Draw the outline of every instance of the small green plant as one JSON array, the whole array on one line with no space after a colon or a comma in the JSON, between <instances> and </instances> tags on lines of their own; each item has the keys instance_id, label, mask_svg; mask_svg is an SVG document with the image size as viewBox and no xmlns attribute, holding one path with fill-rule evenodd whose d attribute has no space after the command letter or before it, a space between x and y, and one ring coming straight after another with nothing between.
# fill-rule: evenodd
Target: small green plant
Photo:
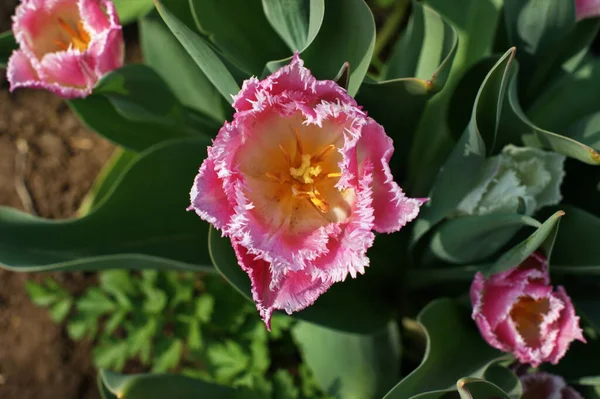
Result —
<instances>
[{"instance_id":1,"label":"small green plant","mask_svg":"<svg viewBox=\"0 0 600 399\"><path fill-rule=\"evenodd\" d=\"M273 318L271 335L267 333L253 306L217 276L201 276L191 273L152 271L133 272L122 270L110 270L99 273L98 285L89 287L80 295L75 297L51 278L47 278L41 285L29 280L25 288L35 305L47 308L56 323L64 322L69 336L74 340L90 339L94 342L93 361L97 367L121 372L129 363L140 365L153 372L177 371L188 376L235 387L252 389L253 393L276 398L313 398L323 397L307 368L301 364L289 332L293 322L289 317L277 315Z\"/></svg>"}]
</instances>

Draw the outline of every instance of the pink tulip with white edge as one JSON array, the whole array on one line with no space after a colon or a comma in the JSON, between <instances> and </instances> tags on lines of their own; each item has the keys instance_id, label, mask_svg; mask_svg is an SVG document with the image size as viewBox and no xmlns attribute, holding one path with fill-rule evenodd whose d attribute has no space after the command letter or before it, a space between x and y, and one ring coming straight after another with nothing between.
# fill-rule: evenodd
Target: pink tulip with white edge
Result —
<instances>
[{"instance_id":1,"label":"pink tulip with white edge","mask_svg":"<svg viewBox=\"0 0 600 399\"><path fill-rule=\"evenodd\" d=\"M23 0L16 10L16 14L13 18L13 33L20 48L12 53L7 66L7 75L11 91L20 88L46 89L64 98L79 98L88 96L99 79L107 73L123 65L124 57L124 43L122 31L114 4L108 0Z\"/></svg>"},{"instance_id":2,"label":"pink tulip with white edge","mask_svg":"<svg viewBox=\"0 0 600 399\"><path fill-rule=\"evenodd\" d=\"M224 123L208 152L208 158L202 163L191 192L191 209L230 239L240 267L247 273L251 281L253 298L260 314L268 328L272 313L276 308L292 313L309 306L335 283L363 273L369 264L367 250L372 246L376 232L389 233L397 231L416 217L425 199L408 198L393 179L389 164L394 148L383 127L365 113L341 86L332 81L315 79L296 53L289 65L283 67L263 80L252 78L244 82L242 90L234 98L235 115L232 122Z\"/></svg>"}]
</instances>

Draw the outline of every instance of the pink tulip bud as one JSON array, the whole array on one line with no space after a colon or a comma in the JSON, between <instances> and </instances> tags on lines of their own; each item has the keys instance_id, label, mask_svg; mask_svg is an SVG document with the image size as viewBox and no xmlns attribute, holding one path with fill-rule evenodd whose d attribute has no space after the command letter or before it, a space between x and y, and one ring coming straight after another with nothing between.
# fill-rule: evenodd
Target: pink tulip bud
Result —
<instances>
[{"instance_id":1,"label":"pink tulip bud","mask_svg":"<svg viewBox=\"0 0 600 399\"><path fill-rule=\"evenodd\" d=\"M527 374L520 377L522 385L523 391L522 399L583 399L583 397L571 387L567 385L565 381L562 377L542 372Z\"/></svg>"},{"instance_id":2,"label":"pink tulip bud","mask_svg":"<svg viewBox=\"0 0 600 399\"><path fill-rule=\"evenodd\" d=\"M13 19L13 32L20 48L14 51L7 66L7 75L11 91L21 87L39 88L48 90L64 98L85 97L91 93L97 81L105 74L123 65L124 55L124 44L122 32L114 5L110 0L22 0Z\"/></svg>"},{"instance_id":3,"label":"pink tulip bud","mask_svg":"<svg viewBox=\"0 0 600 399\"><path fill-rule=\"evenodd\" d=\"M563 287L559 286L555 292L551 286L546 257L539 253L534 253L520 265L504 272L493 275L486 280L482 273L477 273L471 286L470 294L473 311L472 317L476 322L483 337L490 345L500 350L512 353L522 363L528 363L535 367L539 366L543 361L555 364L563 357L572 341L576 339L585 342L572 302Z\"/></svg>"},{"instance_id":4,"label":"pink tulip bud","mask_svg":"<svg viewBox=\"0 0 600 399\"><path fill-rule=\"evenodd\" d=\"M392 139L387 136L382 126L367 116L345 90L332 81L315 79L296 53L291 63L261 81L255 78L245 81L240 93L235 96L233 105L236 111L233 120L222 127L208 152L208 157L201 166L191 192L191 209L230 238L240 266L251 278L253 298L267 326L274 309L282 309L290 313L309 306L334 283L364 272L369 263L366 253L374 241L374 231L385 233L397 231L416 217L424 200L407 198L393 178L389 165L393 150Z\"/></svg>"},{"instance_id":5,"label":"pink tulip bud","mask_svg":"<svg viewBox=\"0 0 600 399\"><path fill-rule=\"evenodd\" d=\"M575 0L577 20L581 20L581 19L600 16L600 0Z\"/></svg>"}]
</instances>

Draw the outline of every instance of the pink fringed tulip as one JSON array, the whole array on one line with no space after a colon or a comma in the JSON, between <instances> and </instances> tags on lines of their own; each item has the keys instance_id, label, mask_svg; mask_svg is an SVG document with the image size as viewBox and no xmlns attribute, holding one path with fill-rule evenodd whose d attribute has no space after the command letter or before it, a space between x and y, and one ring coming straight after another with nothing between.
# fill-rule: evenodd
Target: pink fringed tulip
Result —
<instances>
[{"instance_id":1,"label":"pink fringed tulip","mask_svg":"<svg viewBox=\"0 0 600 399\"><path fill-rule=\"evenodd\" d=\"M528 363L535 367L539 366L543 361L555 364L563 357L572 341L576 339L585 342L572 303L564 288L559 286L555 292L550 284L547 259L539 253L534 253L520 265L504 272L492 275L487 281L481 273L477 273L470 289L470 295L473 308L473 317L483 337L491 346L506 352L512 352L521 363Z\"/></svg>"},{"instance_id":2,"label":"pink fringed tulip","mask_svg":"<svg viewBox=\"0 0 600 399\"><path fill-rule=\"evenodd\" d=\"M407 198L393 179L388 163L394 150L392 142L382 127L367 115L347 93L333 81L315 79L296 53L291 63L261 81L252 78L244 82L242 90L234 98L235 115L233 121L223 126L208 151L208 157L201 166L191 192L191 209L230 238L240 266L250 276L253 298L261 315L268 327L273 309L282 309L289 313L300 310L310 305L334 283L363 272L370 262L365 252L373 243L375 231L385 233L397 231L416 217L424 200Z\"/></svg>"},{"instance_id":3,"label":"pink fringed tulip","mask_svg":"<svg viewBox=\"0 0 600 399\"><path fill-rule=\"evenodd\" d=\"M122 32L113 2L107 0L22 0L13 19L13 31L20 48L13 52L7 67L7 74L11 90L23 87L46 89L64 98L84 97L90 94L96 83L104 74L123 65L124 53L124 45Z\"/></svg>"},{"instance_id":4,"label":"pink fringed tulip","mask_svg":"<svg viewBox=\"0 0 600 399\"><path fill-rule=\"evenodd\" d=\"M562 377L542 372L527 374L520 377L523 389L522 399L584 399L581 395L568 385Z\"/></svg>"},{"instance_id":5,"label":"pink fringed tulip","mask_svg":"<svg viewBox=\"0 0 600 399\"><path fill-rule=\"evenodd\" d=\"M600 0L575 0L577 20L581 20L581 19L600 16Z\"/></svg>"}]
</instances>

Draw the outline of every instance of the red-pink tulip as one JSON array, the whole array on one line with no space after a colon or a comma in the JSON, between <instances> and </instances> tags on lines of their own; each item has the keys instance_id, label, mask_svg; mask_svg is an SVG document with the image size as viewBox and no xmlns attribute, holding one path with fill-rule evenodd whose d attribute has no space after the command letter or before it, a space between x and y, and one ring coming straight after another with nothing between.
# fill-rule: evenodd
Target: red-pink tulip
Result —
<instances>
[{"instance_id":1,"label":"red-pink tulip","mask_svg":"<svg viewBox=\"0 0 600 399\"><path fill-rule=\"evenodd\" d=\"M97 81L105 74L123 65L124 55L124 42L121 28L113 3L108 0L22 0L13 19L13 32L20 48L14 51L8 63L7 75L11 90L23 87L46 89L64 98L85 97L91 93Z\"/></svg>"},{"instance_id":2,"label":"red-pink tulip","mask_svg":"<svg viewBox=\"0 0 600 399\"><path fill-rule=\"evenodd\" d=\"M541 372L528 374L519 377L522 384L523 392L521 399L583 399L583 397L571 387L567 385L564 379L559 376Z\"/></svg>"},{"instance_id":3,"label":"red-pink tulip","mask_svg":"<svg viewBox=\"0 0 600 399\"><path fill-rule=\"evenodd\" d=\"M600 16L600 0L575 0L576 10L577 19L580 20L585 18L594 17Z\"/></svg>"},{"instance_id":4,"label":"red-pink tulip","mask_svg":"<svg viewBox=\"0 0 600 399\"><path fill-rule=\"evenodd\" d=\"M424 200L407 198L394 180L388 163L394 150L391 138L387 136L382 126L367 116L345 90L332 81L315 79L296 53L290 64L261 81L251 78L245 82L240 93L234 97L235 119L222 127L208 152L208 158L202 163L191 192L191 209L230 238L240 266L251 278L253 298L267 326L274 309L283 309L289 313L308 307L334 283L363 273L369 262L366 252L374 242L374 231L388 233L396 231L415 218Z\"/></svg>"},{"instance_id":5,"label":"red-pink tulip","mask_svg":"<svg viewBox=\"0 0 600 399\"><path fill-rule=\"evenodd\" d=\"M521 363L528 363L535 367L539 366L543 361L555 364L563 357L572 341L576 339L585 342L573 305L564 288L559 286L555 292L550 284L547 260L541 253L534 253L520 265L504 272L493 275L486 280L482 273L477 273L471 287L470 294L473 311L472 317L476 322L483 337L490 345L500 350L513 353Z\"/></svg>"}]
</instances>

